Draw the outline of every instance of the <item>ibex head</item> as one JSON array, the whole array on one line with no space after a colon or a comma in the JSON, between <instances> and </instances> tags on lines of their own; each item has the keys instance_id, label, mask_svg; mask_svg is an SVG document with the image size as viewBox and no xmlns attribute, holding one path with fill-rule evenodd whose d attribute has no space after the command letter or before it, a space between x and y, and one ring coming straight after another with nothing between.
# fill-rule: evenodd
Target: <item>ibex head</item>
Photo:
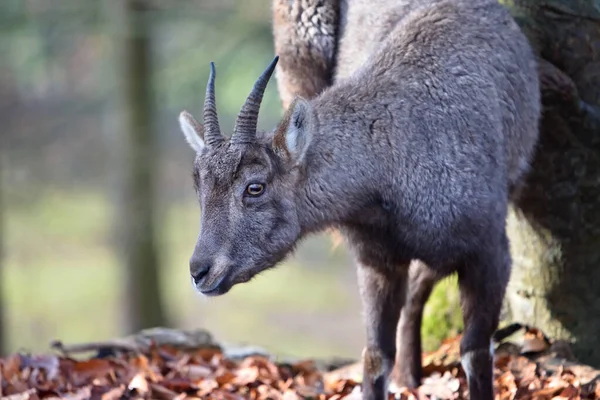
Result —
<instances>
[{"instance_id":1,"label":"ibex head","mask_svg":"<svg viewBox=\"0 0 600 400\"><path fill-rule=\"evenodd\" d=\"M297 99L278 127L271 133L257 131L257 119L264 91L278 61L277 56L258 79L237 117L233 133L229 139L222 134L218 121L215 100L215 68L212 62L205 98L203 124L198 123L186 110L180 114L179 121L185 137L196 153L193 176L195 186L201 209L200 233L190 263L190 271L193 282L198 291L206 295L220 295L229 291L233 285L247 281L260 272L273 266L284 258L294 246L302 230L297 205L299 185L303 175L302 162L309 141L313 118L308 101Z\"/></svg>"}]
</instances>

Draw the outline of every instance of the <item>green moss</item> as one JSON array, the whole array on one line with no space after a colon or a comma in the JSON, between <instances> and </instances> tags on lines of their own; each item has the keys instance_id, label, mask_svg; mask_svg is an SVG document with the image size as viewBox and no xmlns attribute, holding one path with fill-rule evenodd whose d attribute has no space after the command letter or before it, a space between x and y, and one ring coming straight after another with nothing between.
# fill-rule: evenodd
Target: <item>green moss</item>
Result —
<instances>
[{"instance_id":1,"label":"green moss","mask_svg":"<svg viewBox=\"0 0 600 400\"><path fill-rule=\"evenodd\" d=\"M463 327L462 315L460 305L457 279L454 275L439 282L434 289L424 311L422 330L423 342L423 350L428 351L436 349L444 338L454 336L462 331Z\"/></svg>"}]
</instances>

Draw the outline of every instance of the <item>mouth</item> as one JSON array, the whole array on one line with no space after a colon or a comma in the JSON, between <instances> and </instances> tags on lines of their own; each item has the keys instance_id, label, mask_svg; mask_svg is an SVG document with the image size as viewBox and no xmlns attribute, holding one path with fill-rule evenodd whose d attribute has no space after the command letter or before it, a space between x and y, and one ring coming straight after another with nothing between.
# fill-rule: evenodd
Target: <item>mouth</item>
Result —
<instances>
[{"instance_id":1,"label":"mouth","mask_svg":"<svg viewBox=\"0 0 600 400\"><path fill-rule=\"evenodd\" d=\"M244 283L249 281L261 272L272 267L275 264L270 264L267 267L257 268L253 271L248 271L241 273L224 273L221 277L214 280L212 284L207 285L206 282L200 282L200 284L195 284L192 277L192 284L197 292L205 296L210 297L214 297L223 295L229 292L233 286Z\"/></svg>"},{"instance_id":2,"label":"mouth","mask_svg":"<svg viewBox=\"0 0 600 400\"><path fill-rule=\"evenodd\" d=\"M198 290L202 295L210 297L214 297L222 295L228 292L230 288L221 286L216 286L218 287L212 288L207 290L199 289Z\"/></svg>"},{"instance_id":3,"label":"mouth","mask_svg":"<svg viewBox=\"0 0 600 400\"><path fill-rule=\"evenodd\" d=\"M213 297L222 295L226 293L231 289L231 285L227 284L226 280L227 276L224 276L220 279L219 279L213 284L209 286L201 284L195 286L192 279L192 282L196 290L204 296Z\"/></svg>"}]
</instances>

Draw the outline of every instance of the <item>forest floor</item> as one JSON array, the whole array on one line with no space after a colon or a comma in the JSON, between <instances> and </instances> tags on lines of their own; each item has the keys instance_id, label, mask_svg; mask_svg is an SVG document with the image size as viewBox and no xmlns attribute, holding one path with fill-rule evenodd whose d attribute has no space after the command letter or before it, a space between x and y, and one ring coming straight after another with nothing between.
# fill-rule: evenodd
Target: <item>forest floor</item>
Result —
<instances>
[{"instance_id":1,"label":"forest floor","mask_svg":"<svg viewBox=\"0 0 600 400\"><path fill-rule=\"evenodd\" d=\"M258 348L220 346L208 331L185 331L157 328L128 337L104 342L69 345L54 341L52 353L34 354L15 353L0 360L0 399L12 400L65 398L72 399L283 399L360 399L361 364L353 360L279 359ZM497 336L494 371L496 399L600 399L600 371L576 362L566 342L549 340L539 330L514 324ZM424 377L421 387L413 390L391 386L389 399L467 399L467 383L459 361L459 335L444 341L438 350L423 355Z\"/></svg>"}]
</instances>

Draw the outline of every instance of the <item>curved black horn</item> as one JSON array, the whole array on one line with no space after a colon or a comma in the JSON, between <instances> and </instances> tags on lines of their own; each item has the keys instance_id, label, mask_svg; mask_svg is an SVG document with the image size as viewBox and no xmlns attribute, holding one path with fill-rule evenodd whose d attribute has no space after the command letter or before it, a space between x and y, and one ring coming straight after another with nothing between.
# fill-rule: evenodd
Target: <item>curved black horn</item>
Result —
<instances>
[{"instance_id":1,"label":"curved black horn","mask_svg":"<svg viewBox=\"0 0 600 400\"><path fill-rule=\"evenodd\" d=\"M249 143L254 140L256 133L259 110L264 92L278 61L279 57L277 55L255 83L253 88L236 119L234 130L231 140L237 143Z\"/></svg>"},{"instance_id":2,"label":"curved black horn","mask_svg":"<svg viewBox=\"0 0 600 400\"><path fill-rule=\"evenodd\" d=\"M203 113L203 121L205 130L204 139L206 145L213 145L223 141L224 137L221 133L216 109L215 92L215 78L216 76L214 63L210 62L210 74L206 89L205 99Z\"/></svg>"}]
</instances>

